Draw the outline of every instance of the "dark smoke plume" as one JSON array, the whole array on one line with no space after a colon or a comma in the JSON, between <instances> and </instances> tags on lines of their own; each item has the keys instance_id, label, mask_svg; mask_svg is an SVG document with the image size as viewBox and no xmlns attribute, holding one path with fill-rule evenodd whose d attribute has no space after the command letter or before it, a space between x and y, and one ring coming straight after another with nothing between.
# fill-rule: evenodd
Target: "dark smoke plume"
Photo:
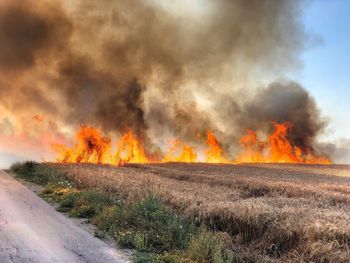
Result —
<instances>
[{"instance_id":1,"label":"dark smoke plume","mask_svg":"<svg viewBox=\"0 0 350 263\"><path fill-rule=\"evenodd\" d=\"M267 87L259 91L254 99L246 105L240 120L239 122L241 126L256 130L264 130L271 133L271 122L274 121L280 123L289 122L293 125L292 132L289 137L293 143L305 150L313 146L315 137L322 131L326 124L326 120L322 119L315 102L313 98L309 95L307 91L298 84L294 82L290 82L286 83L272 83Z\"/></svg>"},{"instance_id":2,"label":"dark smoke plume","mask_svg":"<svg viewBox=\"0 0 350 263\"><path fill-rule=\"evenodd\" d=\"M99 125L109 132L120 132L129 126L142 138L156 139L163 136L181 136L193 142L197 133L203 137L208 128L214 130L222 140L232 143L246 129L268 130L267 125L274 121L290 121L296 126L292 138L300 146L309 147L325 124L319 115L315 103L308 93L296 83L274 83L262 90L258 88L261 84L284 76L284 71L296 69L300 65L299 54L304 48L307 38L300 20L302 13L303 1L237 0L202 1L202 6L186 13L177 10L179 4L159 1L90 0L60 1L31 0L21 1L5 0L0 5L0 83L1 107L17 115L18 123L39 112L66 127L75 127L81 124Z\"/></svg>"},{"instance_id":3,"label":"dark smoke plume","mask_svg":"<svg viewBox=\"0 0 350 263\"><path fill-rule=\"evenodd\" d=\"M63 13L61 13L59 5L51 6L47 4L39 8L39 5L29 1L6 1L0 5L0 66L2 72L9 70L22 70L34 66L37 57L43 55L45 50L53 52L62 44L61 39L66 38L70 30L70 23ZM45 8L46 10L40 9Z\"/></svg>"}]
</instances>

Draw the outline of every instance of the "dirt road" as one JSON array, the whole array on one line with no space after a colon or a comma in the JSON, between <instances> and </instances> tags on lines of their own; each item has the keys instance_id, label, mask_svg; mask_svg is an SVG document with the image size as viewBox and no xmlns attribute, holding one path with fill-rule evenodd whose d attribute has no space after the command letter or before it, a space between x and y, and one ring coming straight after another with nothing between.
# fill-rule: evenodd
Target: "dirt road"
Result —
<instances>
[{"instance_id":1,"label":"dirt road","mask_svg":"<svg viewBox=\"0 0 350 263\"><path fill-rule=\"evenodd\" d=\"M3 263L48 263L55 262L60 263L67 262L71 263L82 262L100 263L117 262L126 262L123 258L120 252L110 247L99 239L93 237L86 231L80 228L69 219L62 215L15 179L3 171L0 171L0 262Z\"/></svg>"}]
</instances>

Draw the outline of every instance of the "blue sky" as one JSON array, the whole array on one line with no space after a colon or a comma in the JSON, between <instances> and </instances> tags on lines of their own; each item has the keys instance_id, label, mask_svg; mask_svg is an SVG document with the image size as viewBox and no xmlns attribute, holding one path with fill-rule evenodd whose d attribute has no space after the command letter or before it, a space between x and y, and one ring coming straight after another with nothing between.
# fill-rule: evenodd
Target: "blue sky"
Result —
<instances>
[{"instance_id":1,"label":"blue sky","mask_svg":"<svg viewBox=\"0 0 350 263\"><path fill-rule=\"evenodd\" d=\"M303 70L297 74L296 79L304 85L311 93L315 98L320 107L323 114L331 119L331 125L325 137L329 140L340 138L345 138L350 139L350 122L349 118L350 110L350 0L313 0L307 7L305 11L304 22L307 31L311 31L322 38L322 43L309 49L303 54L304 66Z\"/></svg>"}]
</instances>

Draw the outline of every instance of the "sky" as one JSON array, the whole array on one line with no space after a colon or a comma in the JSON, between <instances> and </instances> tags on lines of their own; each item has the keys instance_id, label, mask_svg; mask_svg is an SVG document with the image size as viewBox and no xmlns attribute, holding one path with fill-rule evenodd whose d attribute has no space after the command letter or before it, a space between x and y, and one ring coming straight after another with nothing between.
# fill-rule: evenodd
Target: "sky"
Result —
<instances>
[{"instance_id":1,"label":"sky","mask_svg":"<svg viewBox=\"0 0 350 263\"><path fill-rule=\"evenodd\" d=\"M346 0L313 0L306 8L304 18L305 29L321 38L315 45L304 52L303 56L304 68L295 76L297 80L303 84L305 88L309 90L316 100L323 114L331 120L329 128L325 136L325 140L339 139L350 139L350 120L349 120L350 106L350 17L349 13L350 9L350 1Z\"/></svg>"}]
</instances>

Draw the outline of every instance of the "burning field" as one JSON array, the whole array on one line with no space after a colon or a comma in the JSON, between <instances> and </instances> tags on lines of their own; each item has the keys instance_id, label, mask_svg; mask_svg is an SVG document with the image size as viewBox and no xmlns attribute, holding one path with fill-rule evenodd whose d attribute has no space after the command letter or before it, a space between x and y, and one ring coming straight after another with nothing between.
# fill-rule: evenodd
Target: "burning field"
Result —
<instances>
[{"instance_id":1,"label":"burning field","mask_svg":"<svg viewBox=\"0 0 350 263\"><path fill-rule=\"evenodd\" d=\"M36 161L14 166L13 171L44 186L43 195L59 202L63 211L80 216L82 211L93 221L108 229L114 238L152 258L140 262L335 262L350 262L350 167L340 164L349 162L349 142L334 134L334 129L344 134L343 123L329 117L328 108L319 106L318 102L328 105L314 90L296 81L302 70L304 52L321 41L305 24L304 11L311 1L305 0L192 0L165 1L159 0L0 0L0 154L11 160L32 159ZM347 97L343 91L336 96Z\"/></svg>"},{"instance_id":2,"label":"burning field","mask_svg":"<svg viewBox=\"0 0 350 263\"><path fill-rule=\"evenodd\" d=\"M0 5L0 151L23 158L68 163L96 163L120 165L127 163L196 162L215 163L296 163L327 164L345 159L333 154L337 150L332 137L326 143L319 139L325 135L330 120L322 115L317 103L307 89L287 76L289 72L299 72L302 67L301 55L314 37L301 22L306 1L279 1L272 4L270 0L248 1L215 1L199 0L193 3L136 0L132 2L103 0L98 2L90 0L60 1L33 0L19 1L3 0Z\"/></svg>"},{"instance_id":3,"label":"burning field","mask_svg":"<svg viewBox=\"0 0 350 263\"><path fill-rule=\"evenodd\" d=\"M313 148L307 148L303 150L297 146L291 144L287 137L289 129L293 128L292 124L286 122L281 124L273 123L274 130L267 140L259 140L255 132L250 130L239 140L240 152L236 159L230 159L228 154L224 151L214 134L210 131L207 132L206 147L199 146L195 147L182 142L178 139L173 140L171 146L165 153L150 153L144 149L143 143L140 139L136 137L131 129L127 130L117 143L115 153L111 149L111 139L103 135L99 129L87 126L82 126L79 132L76 134L77 144L70 148L64 145L56 144L53 145L54 150L60 154L56 161L64 163L88 163L120 165L124 165L128 163L153 163L184 162L193 163L197 162L214 163L297 163L320 164L330 164L331 160L326 157L314 155ZM197 148L207 148L200 153L195 149Z\"/></svg>"}]
</instances>

